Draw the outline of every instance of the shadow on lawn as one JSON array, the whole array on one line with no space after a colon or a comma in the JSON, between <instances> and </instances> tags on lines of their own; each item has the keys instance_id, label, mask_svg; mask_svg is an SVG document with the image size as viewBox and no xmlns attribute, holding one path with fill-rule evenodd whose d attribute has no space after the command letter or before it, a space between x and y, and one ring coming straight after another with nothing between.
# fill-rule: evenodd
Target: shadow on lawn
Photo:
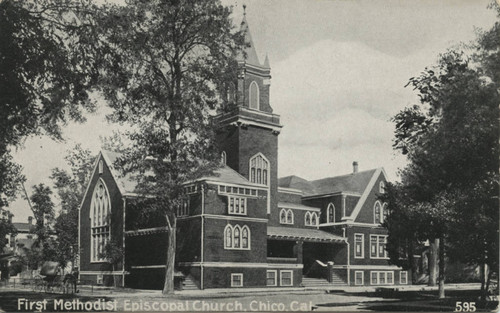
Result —
<instances>
[{"instance_id":1,"label":"shadow on lawn","mask_svg":"<svg viewBox=\"0 0 500 313\"><path fill-rule=\"evenodd\" d=\"M359 306L357 307L362 310L381 311L416 312L451 312L455 311L457 301L466 302L475 302L476 312L496 312L498 308L498 301L487 301L483 302L479 301L480 295L480 291L472 290L452 290L446 291L446 299L437 299L437 291L398 291L387 289L379 292L361 293L349 294L368 298L375 297L388 299L384 301L376 301L341 303L333 303L317 304L321 307Z\"/></svg>"},{"instance_id":2,"label":"shadow on lawn","mask_svg":"<svg viewBox=\"0 0 500 313\"><path fill-rule=\"evenodd\" d=\"M53 293L45 293L26 291L8 291L0 290L0 310L7 312L34 312L38 310L34 304L30 309L29 304L27 308L23 306L18 310L18 299L23 298L27 300L32 303L39 301L47 300L46 311L54 311L53 299L66 299L70 300L74 299L78 299L83 302L86 301L94 301L98 299L103 299L107 301L111 299L104 297L84 297L76 295L61 294ZM63 311L62 309L57 311Z\"/></svg>"}]
</instances>

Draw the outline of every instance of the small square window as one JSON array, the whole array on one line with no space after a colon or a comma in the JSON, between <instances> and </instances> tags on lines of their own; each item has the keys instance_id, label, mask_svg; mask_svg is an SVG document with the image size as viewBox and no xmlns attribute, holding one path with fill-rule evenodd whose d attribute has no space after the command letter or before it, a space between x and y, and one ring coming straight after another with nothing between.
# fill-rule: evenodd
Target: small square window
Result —
<instances>
[{"instance_id":1,"label":"small square window","mask_svg":"<svg viewBox=\"0 0 500 313\"><path fill-rule=\"evenodd\" d=\"M231 287L243 287L243 274L241 273L232 273L231 276Z\"/></svg>"},{"instance_id":2,"label":"small square window","mask_svg":"<svg viewBox=\"0 0 500 313\"><path fill-rule=\"evenodd\" d=\"M277 286L277 271L275 270L268 270L266 274L266 285L269 286Z\"/></svg>"},{"instance_id":3,"label":"small square window","mask_svg":"<svg viewBox=\"0 0 500 313\"><path fill-rule=\"evenodd\" d=\"M280 276L281 280L280 285L283 286L292 286L293 284L293 271L289 270L282 270L284 271L280 271Z\"/></svg>"}]
</instances>

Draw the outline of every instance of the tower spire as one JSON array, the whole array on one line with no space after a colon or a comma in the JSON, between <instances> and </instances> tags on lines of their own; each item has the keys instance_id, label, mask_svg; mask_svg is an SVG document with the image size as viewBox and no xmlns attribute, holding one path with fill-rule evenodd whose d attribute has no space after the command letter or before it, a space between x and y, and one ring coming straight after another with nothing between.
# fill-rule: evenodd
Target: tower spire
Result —
<instances>
[{"instance_id":1,"label":"tower spire","mask_svg":"<svg viewBox=\"0 0 500 313\"><path fill-rule=\"evenodd\" d=\"M261 67L262 65L259 60L251 34L248 23L246 19L246 3L243 6L244 13L243 11L243 17L240 30L244 33L244 43L245 47L243 50L245 51L246 57L239 54L238 59L252 65Z\"/></svg>"}]
</instances>

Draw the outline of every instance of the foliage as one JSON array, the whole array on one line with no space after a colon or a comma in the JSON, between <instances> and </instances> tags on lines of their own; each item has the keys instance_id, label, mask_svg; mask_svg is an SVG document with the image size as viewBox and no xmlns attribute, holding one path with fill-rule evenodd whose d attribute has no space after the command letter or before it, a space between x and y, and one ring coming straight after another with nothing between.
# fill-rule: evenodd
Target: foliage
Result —
<instances>
[{"instance_id":1,"label":"foliage","mask_svg":"<svg viewBox=\"0 0 500 313\"><path fill-rule=\"evenodd\" d=\"M0 76L0 195L7 193L15 194L18 184L25 180L20 171L20 167L12 161L11 152L12 147L20 146L28 135L47 134L56 139L62 139L60 125L72 120L80 122L85 121L83 111L93 111L95 107L91 97L91 89L97 81L100 55L96 37L96 30L93 20L97 8L88 0L39 0L35 1L3 0L0 4Z\"/></svg>"},{"instance_id":2,"label":"foliage","mask_svg":"<svg viewBox=\"0 0 500 313\"><path fill-rule=\"evenodd\" d=\"M139 183L138 189L141 193L155 196L155 201L149 208L150 212L161 212L170 230L168 234L175 234L176 225L175 208L181 204L182 183L208 173L217 166L218 154L213 143L214 136L210 122L210 114L224 102L223 91L229 80L236 81L236 55L243 43L243 34L234 31L230 17L231 9L225 7L217 0L202 1L198 0L145 1L131 0L125 6L107 5L106 12L100 20L105 43L111 52L107 55L101 82L103 93L114 111L110 119L117 122L130 124L133 128L127 135L133 145L123 153L120 164L126 172L134 172ZM164 292L173 292L173 260L168 259L167 278ZM175 253L175 242L170 242L168 256L173 257Z\"/></svg>"},{"instance_id":3,"label":"foliage","mask_svg":"<svg viewBox=\"0 0 500 313\"><path fill-rule=\"evenodd\" d=\"M499 142L498 105L500 98L498 87L499 81L500 58L499 21L491 30L479 34L477 41L471 45L474 51L451 49L441 55L437 65L426 69L417 77L411 78L408 85L418 92L420 103L399 112L393 119L396 125L394 148L407 156L410 164L401 171L402 182L391 189L388 194L390 214L387 225L390 233L389 242L391 259L395 259L399 247L394 238L401 236L415 243L422 240L438 238L445 239L448 258L472 264L489 264L495 271L498 267L498 168Z\"/></svg>"},{"instance_id":4,"label":"foliage","mask_svg":"<svg viewBox=\"0 0 500 313\"><path fill-rule=\"evenodd\" d=\"M6 219L0 218L0 253L1 253L8 242L8 236L17 234L17 230L9 219Z\"/></svg>"},{"instance_id":5,"label":"foliage","mask_svg":"<svg viewBox=\"0 0 500 313\"><path fill-rule=\"evenodd\" d=\"M54 168L50 177L54 183L54 187L61 202L61 210L55 221L54 230L57 235L57 259L61 264L65 264L69 261L74 261L77 254L78 236L78 217L79 207L82 201L88 181L95 159L90 150L82 148L81 144L77 144L74 148L68 151L65 159L69 167L69 171L58 168Z\"/></svg>"}]
</instances>

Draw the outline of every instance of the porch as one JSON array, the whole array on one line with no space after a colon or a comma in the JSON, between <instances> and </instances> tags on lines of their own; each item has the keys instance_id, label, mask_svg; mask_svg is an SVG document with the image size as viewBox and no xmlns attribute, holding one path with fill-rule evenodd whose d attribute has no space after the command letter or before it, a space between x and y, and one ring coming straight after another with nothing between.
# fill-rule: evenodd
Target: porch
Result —
<instances>
[{"instance_id":1,"label":"porch","mask_svg":"<svg viewBox=\"0 0 500 313\"><path fill-rule=\"evenodd\" d=\"M304 286L309 285L319 286L328 285L345 285L347 282L347 270L334 269L332 265L347 265L347 245L346 238L335 235L316 229L311 229L284 227L272 227L268 227L267 242L267 261L270 266L274 263L295 265L302 268L300 280Z\"/></svg>"}]
</instances>

